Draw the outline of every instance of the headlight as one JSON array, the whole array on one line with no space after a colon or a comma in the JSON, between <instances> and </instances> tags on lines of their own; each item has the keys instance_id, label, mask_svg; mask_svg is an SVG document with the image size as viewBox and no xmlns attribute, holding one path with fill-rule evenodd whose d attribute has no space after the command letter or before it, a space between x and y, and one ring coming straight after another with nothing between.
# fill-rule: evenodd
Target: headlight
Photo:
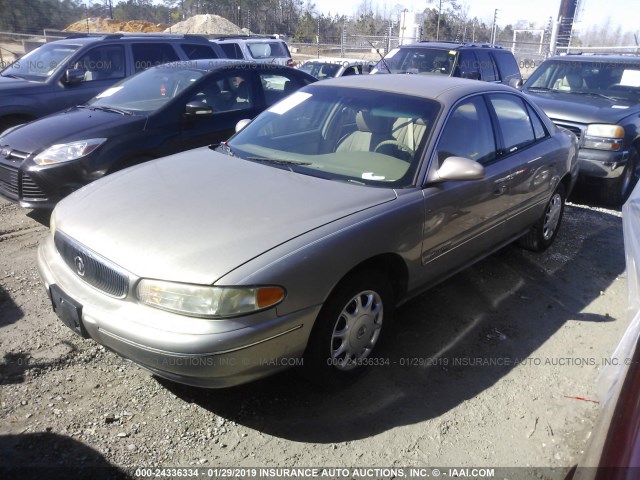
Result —
<instances>
[{"instance_id":1,"label":"headlight","mask_svg":"<svg viewBox=\"0 0 640 480\"><path fill-rule=\"evenodd\" d=\"M584 147L588 148L618 151L623 147L624 141L624 128L618 125L602 124L592 124L587 127L585 134Z\"/></svg>"},{"instance_id":2,"label":"headlight","mask_svg":"<svg viewBox=\"0 0 640 480\"><path fill-rule=\"evenodd\" d=\"M141 303L161 309L185 315L209 318L221 318L237 316L254 312L274 306L281 302L285 296L284 288L273 286L247 287L216 287L185 284L156 280L142 279L137 286L137 296Z\"/></svg>"},{"instance_id":3,"label":"headlight","mask_svg":"<svg viewBox=\"0 0 640 480\"><path fill-rule=\"evenodd\" d=\"M46 165L59 163L77 159L87 155L92 152L106 141L106 138L96 138L64 144L57 144L48 148L39 154L34 159L35 163L39 165Z\"/></svg>"}]
</instances>

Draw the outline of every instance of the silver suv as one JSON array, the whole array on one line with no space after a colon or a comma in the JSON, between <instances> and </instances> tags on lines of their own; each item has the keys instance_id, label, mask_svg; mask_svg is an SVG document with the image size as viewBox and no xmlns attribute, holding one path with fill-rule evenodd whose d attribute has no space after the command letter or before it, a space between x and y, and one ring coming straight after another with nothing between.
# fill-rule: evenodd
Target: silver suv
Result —
<instances>
[{"instance_id":1,"label":"silver suv","mask_svg":"<svg viewBox=\"0 0 640 480\"><path fill-rule=\"evenodd\" d=\"M211 42L218 44L222 49L228 58L239 59L261 63L272 63L292 67L294 63L287 45L285 41L274 36L228 36L213 38Z\"/></svg>"}]
</instances>

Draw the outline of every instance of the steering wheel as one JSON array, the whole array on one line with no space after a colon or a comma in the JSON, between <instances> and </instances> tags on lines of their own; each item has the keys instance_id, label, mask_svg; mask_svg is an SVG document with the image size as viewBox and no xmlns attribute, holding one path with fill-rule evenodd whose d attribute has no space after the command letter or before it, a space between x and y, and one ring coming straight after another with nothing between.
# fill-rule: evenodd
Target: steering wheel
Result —
<instances>
[{"instance_id":1,"label":"steering wheel","mask_svg":"<svg viewBox=\"0 0 640 480\"><path fill-rule=\"evenodd\" d=\"M384 140L375 147L374 152L378 152L378 150L382 147L389 145L396 147L399 151L410 156L412 159L415 151L408 146L396 140Z\"/></svg>"}]
</instances>

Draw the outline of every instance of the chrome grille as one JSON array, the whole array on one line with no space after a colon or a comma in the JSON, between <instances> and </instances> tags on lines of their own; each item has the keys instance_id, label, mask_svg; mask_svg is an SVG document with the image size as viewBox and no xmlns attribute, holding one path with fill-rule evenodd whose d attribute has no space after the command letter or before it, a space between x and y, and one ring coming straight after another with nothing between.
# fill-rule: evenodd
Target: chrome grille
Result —
<instances>
[{"instance_id":1,"label":"chrome grille","mask_svg":"<svg viewBox=\"0 0 640 480\"><path fill-rule=\"evenodd\" d=\"M35 199L38 200L43 200L47 198L46 194L39 187L30 176L23 172L21 181L22 191L22 198L25 200Z\"/></svg>"},{"instance_id":2,"label":"chrome grille","mask_svg":"<svg viewBox=\"0 0 640 480\"><path fill-rule=\"evenodd\" d=\"M55 245L59 253L71 270L75 272L77 276L85 282L109 295L119 298L125 297L128 291L129 285L129 280L127 275L117 266L81 245L64 234L60 232L56 232L54 238Z\"/></svg>"},{"instance_id":3,"label":"chrome grille","mask_svg":"<svg viewBox=\"0 0 640 480\"><path fill-rule=\"evenodd\" d=\"M10 149L9 147L3 147L2 149L3 157L8 160L13 161L21 161L25 159L29 156L29 153L19 151ZM4 152L6 152L6 155L4 155Z\"/></svg>"},{"instance_id":4,"label":"chrome grille","mask_svg":"<svg viewBox=\"0 0 640 480\"><path fill-rule=\"evenodd\" d=\"M555 124L560 127L565 128L575 134L579 141L580 140L581 140L583 133L583 131L584 127L576 124L572 124L568 123L560 122L554 120Z\"/></svg>"},{"instance_id":5,"label":"chrome grille","mask_svg":"<svg viewBox=\"0 0 640 480\"><path fill-rule=\"evenodd\" d=\"M12 167L0 164L0 191L11 198L18 198L19 173L17 168Z\"/></svg>"}]
</instances>

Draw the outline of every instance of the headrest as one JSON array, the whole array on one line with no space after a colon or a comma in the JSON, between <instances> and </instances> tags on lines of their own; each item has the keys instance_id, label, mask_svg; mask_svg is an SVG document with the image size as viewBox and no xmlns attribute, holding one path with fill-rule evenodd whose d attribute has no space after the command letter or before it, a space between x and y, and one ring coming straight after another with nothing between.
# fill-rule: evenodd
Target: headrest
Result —
<instances>
[{"instance_id":1,"label":"headrest","mask_svg":"<svg viewBox=\"0 0 640 480\"><path fill-rule=\"evenodd\" d=\"M375 134L390 133L391 131L392 125L395 119L391 117L386 117L377 115L373 115L367 111L359 111L356 115L356 124L359 131L366 132L370 132Z\"/></svg>"}]
</instances>

